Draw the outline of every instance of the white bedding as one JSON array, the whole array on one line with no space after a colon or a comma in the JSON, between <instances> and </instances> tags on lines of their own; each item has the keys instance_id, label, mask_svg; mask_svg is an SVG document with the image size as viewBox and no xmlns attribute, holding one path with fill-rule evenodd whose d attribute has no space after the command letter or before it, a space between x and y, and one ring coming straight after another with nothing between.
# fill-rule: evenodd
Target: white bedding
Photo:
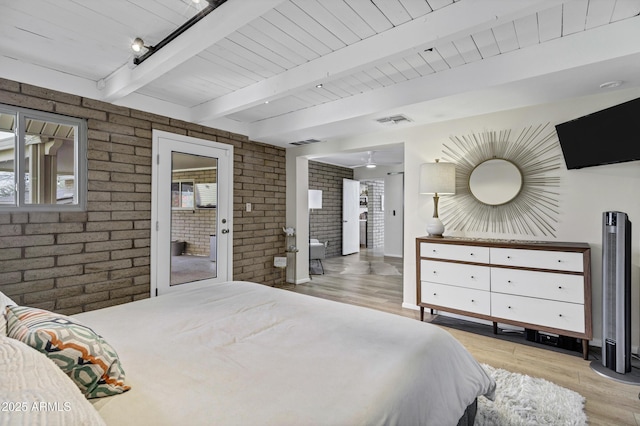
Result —
<instances>
[{"instance_id":1,"label":"white bedding","mask_svg":"<svg viewBox=\"0 0 640 426\"><path fill-rule=\"evenodd\" d=\"M104 426L104 422L75 384L55 363L44 354L18 340L0 334L0 426Z\"/></svg>"},{"instance_id":2,"label":"white bedding","mask_svg":"<svg viewBox=\"0 0 640 426\"><path fill-rule=\"evenodd\" d=\"M394 315L245 282L228 282L80 314L75 316L111 343L118 353L132 389L121 395L91 401L109 425L178 425L366 425L389 424L412 425L455 425L467 407L478 395L492 396L495 383L465 349L450 334L430 324Z\"/></svg>"}]
</instances>

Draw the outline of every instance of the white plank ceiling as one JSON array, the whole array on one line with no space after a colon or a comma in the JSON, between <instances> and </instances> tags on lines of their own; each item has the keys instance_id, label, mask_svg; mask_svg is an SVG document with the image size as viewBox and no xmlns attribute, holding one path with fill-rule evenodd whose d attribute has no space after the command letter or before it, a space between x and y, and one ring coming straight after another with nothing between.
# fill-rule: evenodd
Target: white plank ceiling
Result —
<instances>
[{"instance_id":1,"label":"white plank ceiling","mask_svg":"<svg viewBox=\"0 0 640 426\"><path fill-rule=\"evenodd\" d=\"M640 85L640 0L524 0L229 0L136 67L130 45L135 37L143 38L147 46L154 46L205 7L208 1L174 0L0 0L0 76L245 134L252 139L281 146L307 139L327 140L382 129L376 119L389 115L406 114L412 125L505 109L510 105L466 104L459 108L464 93L472 94L489 88L528 83L543 91L545 79L562 78L564 84L577 86L573 97L597 92L600 81L589 81L583 67L596 66L613 80L624 80L627 88ZM519 99L518 106L527 105L527 99Z\"/></svg>"}]
</instances>

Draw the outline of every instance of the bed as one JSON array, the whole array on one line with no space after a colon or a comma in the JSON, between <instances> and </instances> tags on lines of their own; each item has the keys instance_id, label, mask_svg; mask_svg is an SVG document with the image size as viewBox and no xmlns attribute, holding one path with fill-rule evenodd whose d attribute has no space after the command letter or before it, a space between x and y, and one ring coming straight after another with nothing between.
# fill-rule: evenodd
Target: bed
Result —
<instances>
[{"instance_id":1,"label":"bed","mask_svg":"<svg viewBox=\"0 0 640 426\"><path fill-rule=\"evenodd\" d=\"M126 375L126 383L131 389L118 395L89 399L107 425L174 425L178 424L257 425L456 425L463 419L472 423L476 399L481 395L492 398L496 383L462 346L447 332L430 324L395 315L321 299L247 282L234 281L200 287L72 316L102 336L116 350Z\"/></svg>"}]
</instances>

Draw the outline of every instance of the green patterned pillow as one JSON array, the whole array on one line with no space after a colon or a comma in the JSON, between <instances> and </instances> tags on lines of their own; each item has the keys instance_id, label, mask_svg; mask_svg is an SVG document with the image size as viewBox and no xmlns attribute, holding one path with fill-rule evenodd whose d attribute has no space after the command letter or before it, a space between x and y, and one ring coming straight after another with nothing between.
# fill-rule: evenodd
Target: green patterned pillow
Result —
<instances>
[{"instance_id":1,"label":"green patterned pillow","mask_svg":"<svg viewBox=\"0 0 640 426\"><path fill-rule=\"evenodd\" d=\"M89 328L66 316L35 308L19 306L9 306L6 311L7 319L7 335L23 342L45 354L71 378L87 398L94 398L118 394L128 391L130 387L124 384L125 376L116 352L104 339Z\"/></svg>"}]
</instances>

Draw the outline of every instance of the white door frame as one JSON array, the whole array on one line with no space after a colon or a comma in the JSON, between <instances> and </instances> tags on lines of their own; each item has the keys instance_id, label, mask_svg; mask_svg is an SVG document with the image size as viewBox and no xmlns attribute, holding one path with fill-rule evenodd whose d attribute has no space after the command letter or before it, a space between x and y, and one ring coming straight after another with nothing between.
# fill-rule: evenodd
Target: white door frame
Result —
<instances>
[{"instance_id":1,"label":"white door frame","mask_svg":"<svg viewBox=\"0 0 640 426\"><path fill-rule=\"evenodd\" d=\"M216 240L218 257L217 278L199 282L204 285L216 282L231 281L233 274L233 184L233 146L225 144L153 129L152 140L151 236L151 271L150 296L154 297L164 292L169 286L158 285L160 279L170 279L166 275L166 262L162 260L170 253L171 225L160 211L158 192L160 188L160 173L171 173L171 158L167 155L160 156L159 152L169 144L180 145L187 144L198 150L206 152L206 148L214 148L217 152L223 150L229 167L219 169L219 173L225 173L227 185L218 187L219 192L217 210L217 236ZM175 286L174 290L192 288L196 284L182 285ZM221 219L226 219L226 223L221 223Z\"/></svg>"}]
</instances>

